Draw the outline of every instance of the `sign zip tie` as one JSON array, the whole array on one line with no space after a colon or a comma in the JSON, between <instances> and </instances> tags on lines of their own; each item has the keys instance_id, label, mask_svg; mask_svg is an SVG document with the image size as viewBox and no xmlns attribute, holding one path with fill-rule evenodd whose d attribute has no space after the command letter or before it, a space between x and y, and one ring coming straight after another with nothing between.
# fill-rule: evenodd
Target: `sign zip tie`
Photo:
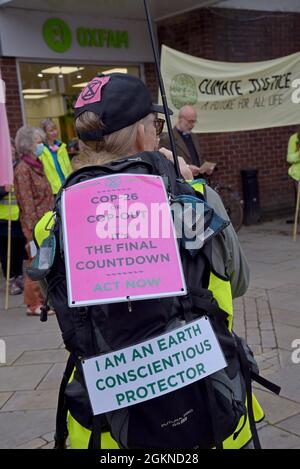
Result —
<instances>
[{"instance_id":1,"label":"sign zip tie","mask_svg":"<svg viewBox=\"0 0 300 469\"><path fill-rule=\"evenodd\" d=\"M128 304L128 311L131 312L132 312L132 307L131 303L130 298L131 297L127 296Z\"/></svg>"}]
</instances>

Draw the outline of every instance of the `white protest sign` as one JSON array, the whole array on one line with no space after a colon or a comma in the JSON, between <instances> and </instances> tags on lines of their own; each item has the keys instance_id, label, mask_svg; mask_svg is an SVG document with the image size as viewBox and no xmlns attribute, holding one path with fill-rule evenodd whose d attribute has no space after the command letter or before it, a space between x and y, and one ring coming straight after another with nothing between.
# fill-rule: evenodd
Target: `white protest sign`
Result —
<instances>
[{"instance_id":1,"label":"white protest sign","mask_svg":"<svg viewBox=\"0 0 300 469\"><path fill-rule=\"evenodd\" d=\"M138 344L103 355L87 359L82 362L85 380L94 415L130 406L174 391L206 377L227 366L226 361L214 332L208 319L204 317L174 330Z\"/></svg>"}]
</instances>

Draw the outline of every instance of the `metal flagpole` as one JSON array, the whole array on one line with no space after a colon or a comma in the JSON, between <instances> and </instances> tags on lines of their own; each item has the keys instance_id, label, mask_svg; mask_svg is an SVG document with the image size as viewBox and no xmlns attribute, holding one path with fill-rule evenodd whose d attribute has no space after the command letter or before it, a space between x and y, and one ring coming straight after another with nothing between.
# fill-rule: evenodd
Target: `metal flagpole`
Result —
<instances>
[{"instance_id":1,"label":"metal flagpole","mask_svg":"<svg viewBox=\"0 0 300 469\"><path fill-rule=\"evenodd\" d=\"M9 286L10 280L11 260L11 188L9 189L8 198L8 233L7 254L7 259L6 280L6 284L5 303L5 310L7 310L9 305Z\"/></svg>"},{"instance_id":2,"label":"metal flagpole","mask_svg":"<svg viewBox=\"0 0 300 469\"><path fill-rule=\"evenodd\" d=\"M168 107L167 102L164 85L162 77L160 70L158 49L156 43L153 30L151 17L147 0L144 0L144 3L146 14L149 31L155 61L157 76L158 76L159 86L161 94L163 106L165 114L167 127L173 156L174 164L176 173L178 178L182 179L178 160L172 128L170 118L168 112Z\"/></svg>"}]
</instances>

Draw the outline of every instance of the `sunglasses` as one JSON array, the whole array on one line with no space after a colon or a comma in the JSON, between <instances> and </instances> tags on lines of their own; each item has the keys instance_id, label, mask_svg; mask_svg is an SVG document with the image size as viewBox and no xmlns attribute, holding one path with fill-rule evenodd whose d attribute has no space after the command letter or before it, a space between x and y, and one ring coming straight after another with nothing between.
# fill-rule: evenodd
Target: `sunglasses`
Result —
<instances>
[{"instance_id":1,"label":"sunglasses","mask_svg":"<svg viewBox=\"0 0 300 469\"><path fill-rule=\"evenodd\" d=\"M158 136L162 133L165 121L164 119L160 118L155 118L153 122L154 125L156 130L156 135Z\"/></svg>"}]
</instances>

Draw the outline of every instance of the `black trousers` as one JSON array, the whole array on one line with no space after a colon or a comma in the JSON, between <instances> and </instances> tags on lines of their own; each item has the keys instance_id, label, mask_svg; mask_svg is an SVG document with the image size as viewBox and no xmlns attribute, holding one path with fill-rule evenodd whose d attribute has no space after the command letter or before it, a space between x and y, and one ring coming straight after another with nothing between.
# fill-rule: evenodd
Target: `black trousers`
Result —
<instances>
[{"instance_id":1,"label":"black trousers","mask_svg":"<svg viewBox=\"0 0 300 469\"><path fill-rule=\"evenodd\" d=\"M23 261L26 257L25 246L25 238L22 232L19 221L12 222L11 243L11 259L10 278L19 276L23 274ZM0 233L0 257L1 265L4 277L6 278L7 262L7 249L8 241L7 228L6 223L1 222Z\"/></svg>"}]
</instances>

